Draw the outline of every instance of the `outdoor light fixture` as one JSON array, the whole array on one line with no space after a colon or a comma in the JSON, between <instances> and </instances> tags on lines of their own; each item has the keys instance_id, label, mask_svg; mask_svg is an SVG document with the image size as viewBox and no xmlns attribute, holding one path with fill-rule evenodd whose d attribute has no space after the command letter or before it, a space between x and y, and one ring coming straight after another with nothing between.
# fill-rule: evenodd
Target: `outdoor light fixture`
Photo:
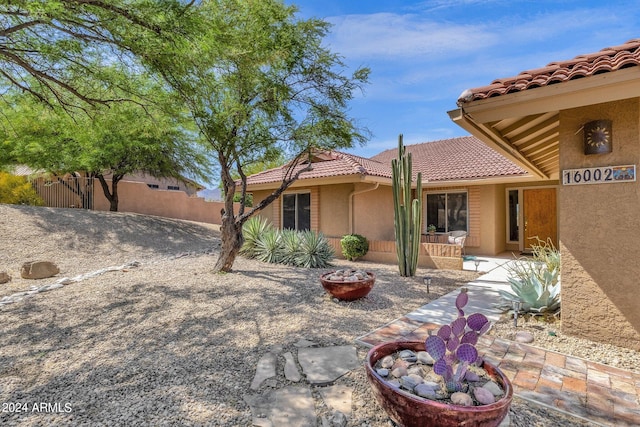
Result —
<instances>
[{"instance_id":1,"label":"outdoor light fixture","mask_svg":"<svg viewBox=\"0 0 640 427\"><path fill-rule=\"evenodd\" d=\"M427 287L427 293L431 292L430 291L429 289L431 284L432 278L428 276L425 276L423 279L424 283Z\"/></svg>"},{"instance_id":2,"label":"outdoor light fixture","mask_svg":"<svg viewBox=\"0 0 640 427\"><path fill-rule=\"evenodd\" d=\"M584 124L584 155L595 154L612 153L612 120L596 120Z\"/></svg>"},{"instance_id":3,"label":"outdoor light fixture","mask_svg":"<svg viewBox=\"0 0 640 427\"><path fill-rule=\"evenodd\" d=\"M512 301L512 303L514 311L514 328L517 328L517 321L519 312L522 307L522 301Z\"/></svg>"},{"instance_id":4,"label":"outdoor light fixture","mask_svg":"<svg viewBox=\"0 0 640 427\"><path fill-rule=\"evenodd\" d=\"M475 267L475 271L478 272L478 268L480 264L481 261L477 259L474 260Z\"/></svg>"}]
</instances>

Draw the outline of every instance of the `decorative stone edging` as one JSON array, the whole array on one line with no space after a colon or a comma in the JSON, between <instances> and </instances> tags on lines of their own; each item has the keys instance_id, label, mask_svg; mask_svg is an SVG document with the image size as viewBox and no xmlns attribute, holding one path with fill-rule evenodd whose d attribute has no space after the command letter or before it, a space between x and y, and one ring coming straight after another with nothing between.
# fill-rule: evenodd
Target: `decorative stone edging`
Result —
<instances>
[{"instance_id":1,"label":"decorative stone edging","mask_svg":"<svg viewBox=\"0 0 640 427\"><path fill-rule=\"evenodd\" d=\"M95 277L111 271L120 271L141 266L141 263L137 261L133 261L119 266L111 266L92 272L79 275L72 278L63 277L53 283L40 286L31 286L29 290L15 293L11 295L5 296L0 299L0 307L6 305L14 303L33 296L37 294L55 289L61 288L64 286L79 282L89 278Z\"/></svg>"}]
</instances>

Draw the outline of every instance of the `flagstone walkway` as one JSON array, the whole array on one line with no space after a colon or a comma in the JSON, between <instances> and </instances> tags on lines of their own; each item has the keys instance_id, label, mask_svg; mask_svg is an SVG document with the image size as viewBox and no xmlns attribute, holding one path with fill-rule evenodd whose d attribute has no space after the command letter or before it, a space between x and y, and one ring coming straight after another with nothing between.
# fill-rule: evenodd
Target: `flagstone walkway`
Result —
<instances>
[{"instance_id":1,"label":"flagstone walkway","mask_svg":"<svg viewBox=\"0 0 640 427\"><path fill-rule=\"evenodd\" d=\"M640 374L539 348L534 346L489 336L483 336L478 347L487 361L498 366L512 381L515 395L526 400L588 421L596 425L621 427L628 426L640 426ZM455 291L439 300L435 301L364 336L357 338L356 342L368 346L372 346L382 342L397 340L424 340L428 335L428 331L448 322L457 315L451 311L444 313L447 308L455 308L455 304L447 302L453 300L459 291ZM500 278L502 268L499 263L496 268L469 285L470 301L479 301L472 297L473 293L483 295L484 307L469 307L471 311L482 311L490 318L497 316L494 307L498 293L494 290L506 284Z\"/></svg>"}]
</instances>

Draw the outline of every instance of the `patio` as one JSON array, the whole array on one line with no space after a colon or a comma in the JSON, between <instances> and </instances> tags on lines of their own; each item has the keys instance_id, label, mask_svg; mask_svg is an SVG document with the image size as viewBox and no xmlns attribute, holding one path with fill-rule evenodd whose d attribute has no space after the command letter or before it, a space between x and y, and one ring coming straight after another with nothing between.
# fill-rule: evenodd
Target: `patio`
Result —
<instances>
[{"instance_id":1,"label":"patio","mask_svg":"<svg viewBox=\"0 0 640 427\"><path fill-rule=\"evenodd\" d=\"M640 374L583 359L546 350L530 345L486 335L480 341L483 358L496 365L507 375L514 385L514 395L528 401L601 426L640 426ZM429 332L457 317L454 301L460 291L456 290L408 314L356 339L356 343L370 347L382 342L398 340L425 340ZM505 265L515 261L502 258L476 257L478 270L487 272L468 285L469 299L468 312L478 311L483 313L494 322L502 313L494 307L499 300L498 289L508 289ZM465 263L465 269L474 270L477 264L470 257Z\"/></svg>"}]
</instances>

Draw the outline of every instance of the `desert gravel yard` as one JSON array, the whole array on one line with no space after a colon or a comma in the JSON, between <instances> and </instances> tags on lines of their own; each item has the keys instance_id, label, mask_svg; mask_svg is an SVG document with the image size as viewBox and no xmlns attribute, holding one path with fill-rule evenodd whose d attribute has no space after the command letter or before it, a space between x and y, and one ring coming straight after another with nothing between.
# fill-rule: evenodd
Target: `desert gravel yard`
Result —
<instances>
[{"instance_id":1,"label":"desert gravel yard","mask_svg":"<svg viewBox=\"0 0 640 427\"><path fill-rule=\"evenodd\" d=\"M259 358L275 345L295 353L294 343L303 338L321 345L354 345L354 339L478 277L474 272L428 271L434 278L429 295L420 280L399 277L395 266L357 262L357 266L377 273L377 283L368 297L351 303L332 301L319 284L318 275L324 271L268 264L237 257L232 274L211 273L220 243L216 226L132 214L0 205L0 270L9 271L14 280L0 286L0 298L65 277L70 277L138 260L141 266L107 273L40 294L0 308L0 424L25 426L56 425L180 425L251 426L251 413L242 396L247 395ZM387 416L373 400L362 367L343 376L336 382L353 388L353 410L349 426L390 426ZM514 399L512 425L588 425ZM31 260L51 260L62 270L56 278L29 281L19 277L21 263ZM358 346L358 359L363 360L367 349ZM354 265L345 261L336 261L337 266ZM418 270L418 277L426 274L426 270Z\"/></svg>"}]
</instances>

